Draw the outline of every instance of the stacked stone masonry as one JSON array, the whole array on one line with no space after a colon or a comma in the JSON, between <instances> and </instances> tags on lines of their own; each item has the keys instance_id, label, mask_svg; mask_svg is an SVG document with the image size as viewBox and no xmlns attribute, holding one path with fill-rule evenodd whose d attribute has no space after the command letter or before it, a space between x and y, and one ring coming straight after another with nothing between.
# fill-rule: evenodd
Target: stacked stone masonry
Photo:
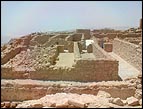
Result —
<instances>
[{"instance_id":1,"label":"stacked stone masonry","mask_svg":"<svg viewBox=\"0 0 143 109\"><path fill-rule=\"evenodd\" d=\"M142 72L142 50L138 49L138 45L133 44L122 40L116 38L113 42L113 52L114 52L128 62L135 67L140 71Z\"/></svg>"},{"instance_id":2,"label":"stacked stone masonry","mask_svg":"<svg viewBox=\"0 0 143 109\"><path fill-rule=\"evenodd\" d=\"M1 96L1 100L4 101L21 101L25 100L38 99L44 96L50 94L61 93L65 92L64 93L68 92L69 93L86 94L90 94L97 95L99 91L104 91L109 93L113 98L120 97L120 98L125 100L127 98L134 95L136 90L134 86L130 83L121 82L117 81L109 81L106 83L102 82L94 83L96 82L88 83L73 83L75 82L71 83L73 84L66 82L63 84L57 83L59 82L45 81L27 80L21 80L15 81L17 80L13 80L5 81L7 80L2 80ZM125 88L122 88L123 87Z\"/></svg>"},{"instance_id":3,"label":"stacked stone masonry","mask_svg":"<svg viewBox=\"0 0 143 109\"><path fill-rule=\"evenodd\" d=\"M45 70L46 69L34 70L26 69L23 71L17 71L17 70L12 68L8 68L2 67L2 78L8 79L13 78L13 79L20 78L18 79L26 78L48 80L63 80L86 81L100 81L105 80L103 81L114 80L118 80L118 61L117 61L113 59L102 49L96 44L92 44L96 47L92 47L96 49L95 54L98 55L94 58L96 59L86 59L82 58L80 52L80 48L78 44L78 42L74 42L75 65L71 68L58 67L52 66ZM61 46L62 50L61 52L63 52L63 46ZM101 53L104 56L102 57L101 58ZM58 49L58 53L60 52ZM30 76L27 76L28 75Z\"/></svg>"},{"instance_id":4,"label":"stacked stone masonry","mask_svg":"<svg viewBox=\"0 0 143 109\"><path fill-rule=\"evenodd\" d=\"M107 52L112 52L113 47L112 43L104 43L104 50Z\"/></svg>"},{"instance_id":5,"label":"stacked stone masonry","mask_svg":"<svg viewBox=\"0 0 143 109\"><path fill-rule=\"evenodd\" d=\"M17 39L13 39L3 46L1 48L2 53L1 58L2 59L1 66L1 74L2 78L1 91L1 107L8 108L18 104L13 102L23 101L19 106L17 107L22 107L27 102L27 107L32 107L36 106L41 108L46 106L59 108L70 107L98 107L107 107L112 108L117 106L121 107L128 106L141 106L142 96L142 75L138 75L138 77L125 79L121 82L121 72L124 73L119 65L120 61L118 61L111 57L112 53L107 52L114 52L126 61L135 67L142 73L142 45L141 38L142 18L138 29L132 28L128 30L123 32L110 29L97 30L95 33L90 31L89 29L78 29L74 32L64 32L42 33L34 33L22 37ZM62 102L62 99L68 100L68 105L64 102ZM54 100L55 98L56 104L51 104ZM80 96L83 97L83 101L81 100ZM72 99L74 95L76 99ZM42 102L38 101L42 99ZM62 98L60 99L58 97L58 96ZM47 99L49 97L52 99ZM34 104L29 104L33 102ZM42 105L45 103L47 105ZM105 105L107 101L107 105ZM75 95L70 94L72 93ZM26 101L23 100L30 100Z\"/></svg>"},{"instance_id":6,"label":"stacked stone masonry","mask_svg":"<svg viewBox=\"0 0 143 109\"><path fill-rule=\"evenodd\" d=\"M84 33L84 39L90 39L91 38L90 31L89 29L76 29L76 33Z\"/></svg>"},{"instance_id":7,"label":"stacked stone masonry","mask_svg":"<svg viewBox=\"0 0 143 109\"><path fill-rule=\"evenodd\" d=\"M107 52L98 45L98 42L96 38L93 39L95 43L92 44L93 50L93 54L94 54L96 59L106 59L104 60L109 59L114 60Z\"/></svg>"}]
</instances>

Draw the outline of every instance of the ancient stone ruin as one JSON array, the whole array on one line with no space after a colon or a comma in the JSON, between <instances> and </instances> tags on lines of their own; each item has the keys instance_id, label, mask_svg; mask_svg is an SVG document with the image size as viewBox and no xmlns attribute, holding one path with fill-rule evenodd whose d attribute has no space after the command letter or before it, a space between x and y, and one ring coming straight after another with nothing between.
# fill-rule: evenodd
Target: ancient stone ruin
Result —
<instances>
[{"instance_id":1,"label":"ancient stone ruin","mask_svg":"<svg viewBox=\"0 0 143 109\"><path fill-rule=\"evenodd\" d=\"M7 43L1 46L1 91L1 107L6 108L44 108L48 107L65 108L93 108L93 107L97 108L132 107L136 107L141 108L142 106L142 39L142 27L140 24L140 27L136 29L134 28L124 31L106 29L96 30L91 31L90 29L78 29L74 32L58 33L32 33L28 35L18 38L12 39Z\"/></svg>"}]
</instances>

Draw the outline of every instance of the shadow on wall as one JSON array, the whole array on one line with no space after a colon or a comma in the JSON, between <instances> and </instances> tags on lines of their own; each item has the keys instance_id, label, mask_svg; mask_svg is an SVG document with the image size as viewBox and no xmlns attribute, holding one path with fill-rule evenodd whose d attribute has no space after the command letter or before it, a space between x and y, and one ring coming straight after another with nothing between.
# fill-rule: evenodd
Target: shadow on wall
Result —
<instances>
[{"instance_id":1,"label":"shadow on wall","mask_svg":"<svg viewBox=\"0 0 143 109\"><path fill-rule=\"evenodd\" d=\"M121 77L118 75L118 81L122 81Z\"/></svg>"}]
</instances>

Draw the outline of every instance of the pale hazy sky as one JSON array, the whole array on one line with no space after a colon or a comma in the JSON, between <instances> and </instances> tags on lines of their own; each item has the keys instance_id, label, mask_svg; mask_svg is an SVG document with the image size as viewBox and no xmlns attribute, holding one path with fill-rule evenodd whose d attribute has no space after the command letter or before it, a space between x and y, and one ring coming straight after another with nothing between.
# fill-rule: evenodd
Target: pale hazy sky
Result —
<instances>
[{"instance_id":1,"label":"pale hazy sky","mask_svg":"<svg viewBox=\"0 0 143 109\"><path fill-rule=\"evenodd\" d=\"M10 39L10 38L28 34L32 32L36 32L40 31L44 32L53 30L51 31L69 30L79 28L90 28L121 27L138 27L140 18L142 18L142 1L2 1L1 4L1 23L2 21L1 27L1 31L2 41L4 41Z\"/></svg>"}]
</instances>

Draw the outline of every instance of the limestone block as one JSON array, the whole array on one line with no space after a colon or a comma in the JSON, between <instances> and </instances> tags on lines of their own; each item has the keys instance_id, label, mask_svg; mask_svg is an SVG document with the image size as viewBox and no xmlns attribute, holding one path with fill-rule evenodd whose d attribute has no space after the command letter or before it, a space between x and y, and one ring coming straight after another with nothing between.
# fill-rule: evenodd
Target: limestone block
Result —
<instances>
[{"instance_id":1,"label":"limestone block","mask_svg":"<svg viewBox=\"0 0 143 109\"><path fill-rule=\"evenodd\" d=\"M67 108L68 106L68 101L64 101L66 102L57 103L56 106L56 108Z\"/></svg>"},{"instance_id":2,"label":"limestone block","mask_svg":"<svg viewBox=\"0 0 143 109\"><path fill-rule=\"evenodd\" d=\"M51 100L52 101L47 101L43 102L43 106L46 107L55 107L56 105L56 103Z\"/></svg>"},{"instance_id":3,"label":"limestone block","mask_svg":"<svg viewBox=\"0 0 143 109\"><path fill-rule=\"evenodd\" d=\"M136 98L132 96L132 97L127 98L127 102L129 106L134 106L139 105L139 100Z\"/></svg>"},{"instance_id":4,"label":"limestone block","mask_svg":"<svg viewBox=\"0 0 143 109\"><path fill-rule=\"evenodd\" d=\"M31 108L31 106L27 104L25 104L21 103L23 104L19 104L15 107L18 108Z\"/></svg>"},{"instance_id":5,"label":"limestone block","mask_svg":"<svg viewBox=\"0 0 143 109\"><path fill-rule=\"evenodd\" d=\"M68 105L68 108L77 108L73 105Z\"/></svg>"},{"instance_id":6,"label":"limestone block","mask_svg":"<svg viewBox=\"0 0 143 109\"><path fill-rule=\"evenodd\" d=\"M137 99L141 99L142 97L142 90L141 89L137 89L135 92L135 95L134 95Z\"/></svg>"},{"instance_id":7,"label":"limestone block","mask_svg":"<svg viewBox=\"0 0 143 109\"><path fill-rule=\"evenodd\" d=\"M2 107L6 104L4 102L1 102L1 107Z\"/></svg>"},{"instance_id":8,"label":"limestone block","mask_svg":"<svg viewBox=\"0 0 143 109\"><path fill-rule=\"evenodd\" d=\"M124 105L123 101L119 98L115 98L113 101L113 103L117 105L122 106Z\"/></svg>"},{"instance_id":9,"label":"limestone block","mask_svg":"<svg viewBox=\"0 0 143 109\"><path fill-rule=\"evenodd\" d=\"M18 105L17 104L16 102L12 102L10 106L10 108L14 108Z\"/></svg>"},{"instance_id":10,"label":"limestone block","mask_svg":"<svg viewBox=\"0 0 143 109\"><path fill-rule=\"evenodd\" d=\"M44 108L50 108L52 107L44 106L46 107L41 107Z\"/></svg>"},{"instance_id":11,"label":"limestone block","mask_svg":"<svg viewBox=\"0 0 143 109\"><path fill-rule=\"evenodd\" d=\"M123 104L126 105L127 105L127 101L126 100L122 100Z\"/></svg>"},{"instance_id":12,"label":"limestone block","mask_svg":"<svg viewBox=\"0 0 143 109\"><path fill-rule=\"evenodd\" d=\"M109 93L101 90L97 93L97 96L108 98L112 97L111 96Z\"/></svg>"},{"instance_id":13,"label":"limestone block","mask_svg":"<svg viewBox=\"0 0 143 109\"><path fill-rule=\"evenodd\" d=\"M34 108L42 108L44 106L40 103L33 103L32 106Z\"/></svg>"},{"instance_id":14,"label":"limestone block","mask_svg":"<svg viewBox=\"0 0 143 109\"><path fill-rule=\"evenodd\" d=\"M5 102L5 107L8 108L10 107L10 102L6 101L8 102Z\"/></svg>"},{"instance_id":15,"label":"limestone block","mask_svg":"<svg viewBox=\"0 0 143 109\"><path fill-rule=\"evenodd\" d=\"M68 102L68 104L72 105L79 108L85 108L85 103L75 100L71 99L69 99Z\"/></svg>"},{"instance_id":16,"label":"limestone block","mask_svg":"<svg viewBox=\"0 0 143 109\"><path fill-rule=\"evenodd\" d=\"M140 105L142 105L142 99L140 99L139 102Z\"/></svg>"},{"instance_id":17,"label":"limestone block","mask_svg":"<svg viewBox=\"0 0 143 109\"><path fill-rule=\"evenodd\" d=\"M43 106L43 104L38 101L34 101L33 99L33 101L31 100L29 101L27 101L20 104L18 104L16 108L42 108Z\"/></svg>"},{"instance_id":18,"label":"limestone block","mask_svg":"<svg viewBox=\"0 0 143 109\"><path fill-rule=\"evenodd\" d=\"M142 84L138 84L137 87L137 89L142 89Z\"/></svg>"}]
</instances>

